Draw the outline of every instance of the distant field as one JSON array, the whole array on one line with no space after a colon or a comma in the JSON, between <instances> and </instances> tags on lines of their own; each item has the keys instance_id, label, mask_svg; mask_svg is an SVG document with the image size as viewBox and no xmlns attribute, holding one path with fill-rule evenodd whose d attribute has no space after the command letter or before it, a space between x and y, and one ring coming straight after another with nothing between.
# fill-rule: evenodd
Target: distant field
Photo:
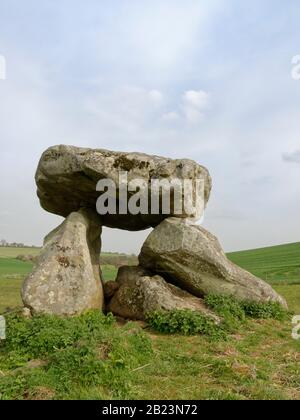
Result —
<instances>
[{"instance_id":1,"label":"distant field","mask_svg":"<svg viewBox=\"0 0 300 420\"><path fill-rule=\"evenodd\" d=\"M289 244L253 250L237 252L228 254L228 256L233 262L273 285L278 284L300 284L300 243Z\"/></svg>"},{"instance_id":2,"label":"distant field","mask_svg":"<svg viewBox=\"0 0 300 420\"><path fill-rule=\"evenodd\" d=\"M36 248L26 247L22 248L4 247L0 247L0 258L15 258L20 255L28 255L37 256L40 252L40 248Z\"/></svg>"},{"instance_id":3,"label":"distant field","mask_svg":"<svg viewBox=\"0 0 300 420\"><path fill-rule=\"evenodd\" d=\"M117 275L117 271L118 271L116 267L108 265L103 265L105 266L101 266L101 269L104 281L111 281L115 280Z\"/></svg>"},{"instance_id":4,"label":"distant field","mask_svg":"<svg viewBox=\"0 0 300 420\"><path fill-rule=\"evenodd\" d=\"M22 305L20 293L23 280L23 277L7 278L2 278L0 275L0 314L4 312L5 310L17 307Z\"/></svg>"},{"instance_id":5,"label":"distant field","mask_svg":"<svg viewBox=\"0 0 300 420\"><path fill-rule=\"evenodd\" d=\"M294 313L298 315L299 314L300 316L300 284L291 284L289 285L284 285L286 286L279 285L275 285L273 286L276 291L287 300L289 306L289 310Z\"/></svg>"},{"instance_id":6,"label":"distant field","mask_svg":"<svg viewBox=\"0 0 300 420\"><path fill-rule=\"evenodd\" d=\"M20 248L0 247L0 314L8 308L13 308L22 305L20 294L21 286L24 279L32 270L33 266L32 262L25 262L17 260L16 257L20 255L31 255L35 256L39 254L40 250L39 248L29 248L31 247ZM104 265L101 267L104 280L108 281L116 279L117 269L112 265ZM119 258L118 254L103 253L102 256L109 257L115 256Z\"/></svg>"},{"instance_id":7,"label":"distant field","mask_svg":"<svg viewBox=\"0 0 300 420\"><path fill-rule=\"evenodd\" d=\"M8 278L15 276L19 277L20 276L24 276L30 273L31 269L32 271L33 264L29 262L25 262L12 258L3 258L3 256L0 260L0 278Z\"/></svg>"}]
</instances>

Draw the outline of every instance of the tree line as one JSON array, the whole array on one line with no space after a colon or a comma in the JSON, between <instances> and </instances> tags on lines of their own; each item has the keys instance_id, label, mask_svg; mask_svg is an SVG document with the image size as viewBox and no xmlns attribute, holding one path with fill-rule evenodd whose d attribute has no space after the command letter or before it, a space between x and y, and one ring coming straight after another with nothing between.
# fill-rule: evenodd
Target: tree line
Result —
<instances>
[{"instance_id":1,"label":"tree line","mask_svg":"<svg viewBox=\"0 0 300 420\"><path fill-rule=\"evenodd\" d=\"M10 243L4 239L3 239L1 240L0 241L0 246L3 247L7 247L22 248L26 247L35 248L39 248L33 245L29 246L24 244L25 243L18 243L16 242Z\"/></svg>"}]
</instances>

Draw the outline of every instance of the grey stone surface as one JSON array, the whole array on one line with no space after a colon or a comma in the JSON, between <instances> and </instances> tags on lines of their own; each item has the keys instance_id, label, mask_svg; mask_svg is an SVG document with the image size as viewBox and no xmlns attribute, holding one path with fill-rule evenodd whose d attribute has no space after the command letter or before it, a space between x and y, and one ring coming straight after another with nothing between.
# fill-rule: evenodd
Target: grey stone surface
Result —
<instances>
[{"instance_id":1,"label":"grey stone surface","mask_svg":"<svg viewBox=\"0 0 300 420\"><path fill-rule=\"evenodd\" d=\"M165 220L153 230L143 245L139 260L141 266L163 276L171 282L197 296L202 297L208 293L230 295L242 300L248 300L262 302L276 301L286 307L287 305L284 299L275 292L270 285L234 264L228 260L219 243L217 238L200 226L192 225L176 218L170 218Z\"/></svg>"},{"instance_id":2,"label":"grey stone surface","mask_svg":"<svg viewBox=\"0 0 300 420\"><path fill-rule=\"evenodd\" d=\"M166 282L163 278L158 275L152 275L147 271L140 267L123 267L119 269L117 280L119 287L108 306L108 310L118 316L134 320L145 320L147 313L159 310L169 311L176 309L178 310L187 309L201 312L210 317L218 323L220 319L207 308L202 299L195 297L188 293Z\"/></svg>"},{"instance_id":3,"label":"grey stone surface","mask_svg":"<svg viewBox=\"0 0 300 420\"><path fill-rule=\"evenodd\" d=\"M96 186L99 180L111 178L118 186L119 176L120 171L128 171L128 181L138 178L145 181L150 185L152 179L165 180L170 181L176 179L191 179L194 183L197 178L203 178L205 185L204 200L206 204L210 195L212 181L207 169L188 159L174 160L156 156L152 156L140 153L128 153L116 152L99 149L87 149L61 145L52 147L43 153L36 174L37 193L42 207L48 211L66 217L72 212L78 211L81 207L95 209L100 193L96 191ZM106 215L101 218L104 226L129 230L141 230L157 225L168 216L160 214L156 215L147 214L143 215L119 214L115 215ZM198 220L202 215L203 209L198 206L196 213L191 216ZM194 199L195 190L192 190L190 200ZM174 209L171 208L170 215L174 215ZM183 218L191 214L182 214Z\"/></svg>"},{"instance_id":4,"label":"grey stone surface","mask_svg":"<svg viewBox=\"0 0 300 420\"><path fill-rule=\"evenodd\" d=\"M44 246L33 271L25 280L22 290L22 297L24 305L35 313L44 313L60 315L75 315L90 309L103 309L103 292L99 264L101 227L95 214L89 210L81 210L71 213L61 225L53 231L45 238Z\"/></svg>"},{"instance_id":5,"label":"grey stone surface","mask_svg":"<svg viewBox=\"0 0 300 420\"><path fill-rule=\"evenodd\" d=\"M109 281L105 283L104 282L103 289L104 287L104 292L105 300L108 301L112 298L119 288L119 286L117 282L113 281Z\"/></svg>"}]
</instances>

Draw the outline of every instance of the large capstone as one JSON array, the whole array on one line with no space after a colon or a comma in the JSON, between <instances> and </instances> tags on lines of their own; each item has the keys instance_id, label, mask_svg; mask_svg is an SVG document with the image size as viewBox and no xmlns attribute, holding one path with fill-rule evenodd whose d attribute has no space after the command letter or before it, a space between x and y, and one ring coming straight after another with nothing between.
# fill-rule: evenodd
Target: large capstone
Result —
<instances>
[{"instance_id":1,"label":"large capstone","mask_svg":"<svg viewBox=\"0 0 300 420\"><path fill-rule=\"evenodd\" d=\"M149 236L143 246L139 259L140 265L162 276L171 282L197 296L202 297L208 294L230 295L242 300L247 300L261 302L278 302L285 307L287 307L285 300L274 291L270 285L234 264L228 260L219 243L217 238L200 226L190 224L178 219L170 218L163 221Z\"/></svg>"},{"instance_id":2,"label":"large capstone","mask_svg":"<svg viewBox=\"0 0 300 420\"><path fill-rule=\"evenodd\" d=\"M117 203L116 208L116 214L107 214L100 217L104 226L134 231L156 226L169 216L174 216L182 218L188 217L196 220L202 218L203 210L209 198L211 189L211 178L207 169L188 159L174 160L157 156L152 156L140 153L128 153L116 152L99 149L88 149L62 145L49 148L42 156L36 174L36 181L38 189L38 195L42 207L49 212L65 217L83 207L95 210L97 201L102 192L96 191L96 186L100 180L112 180L116 186ZM123 215L124 208L120 211L119 205L123 199L120 193L120 176L126 173L128 183L138 179L143 181L148 188L149 194L149 201L147 210L138 214L128 211ZM182 214L178 209L178 196L172 191L170 210L161 206L157 215L151 209L151 193L157 194L152 183L159 181L171 183L178 180L192 182L192 189L186 188L185 193L186 206L182 202ZM196 194L198 192L197 179L203 183L203 194L202 200L197 201ZM131 198L135 193L130 191L125 203L126 207ZM194 206L194 210L190 212L190 206ZM158 194L162 195L163 190L159 190Z\"/></svg>"},{"instance_id":3,"label":"large capstone","mask_svg":"<svg viewBox=\"0 0 300 420\"><path fill-rule=\"evenodd\" d=\"M146 270L140 267L126 267L119 268L117 280L117 286L116 291L108 305L108 310L116 315L133 320L145 320L149 314L155 311L188 310L201 312L211 318L217 323L221 320L207 308L202 299L196 297L165 281L161 276L152 274Z\"/></svg>"},{"instance_id":4,"label":"large capstone","mask_svg":"<svg viewBox=\"0 0 300 420\"><path fill-rule=\"evenodd\" d=\"M48 235L45 239L42 252L33 271L24 282L22 292L23 304L34 312L61 315L76 315L90 309L97 309L102 310L104 301L99 261L100 251L100 241L101 227L95 214L88 210L82 210L71 213L62 224Z\"/></svg>"}]
</instances>

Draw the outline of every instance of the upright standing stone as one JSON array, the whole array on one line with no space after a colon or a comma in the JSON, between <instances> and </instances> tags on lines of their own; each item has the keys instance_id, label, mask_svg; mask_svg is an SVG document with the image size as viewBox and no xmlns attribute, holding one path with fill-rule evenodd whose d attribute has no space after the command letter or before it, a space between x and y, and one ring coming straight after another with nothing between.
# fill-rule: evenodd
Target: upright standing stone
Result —
<instances>
[{"instance_id":1,"label":"upright standing stone","mask_svg":"<svg viewBox=\"0 0 300 420\"><path fill-rule=\"evenodd\" d=\"M24 282L22 292L23 304L34 312L61 315L75 315L90 309L102 309L104 303L99 261L101 241L100 237L102 228L96 214L88 210L80 210L69 215L63 223L45 238L43 250L33 271Z\"/></svg>"}]
</instances>

